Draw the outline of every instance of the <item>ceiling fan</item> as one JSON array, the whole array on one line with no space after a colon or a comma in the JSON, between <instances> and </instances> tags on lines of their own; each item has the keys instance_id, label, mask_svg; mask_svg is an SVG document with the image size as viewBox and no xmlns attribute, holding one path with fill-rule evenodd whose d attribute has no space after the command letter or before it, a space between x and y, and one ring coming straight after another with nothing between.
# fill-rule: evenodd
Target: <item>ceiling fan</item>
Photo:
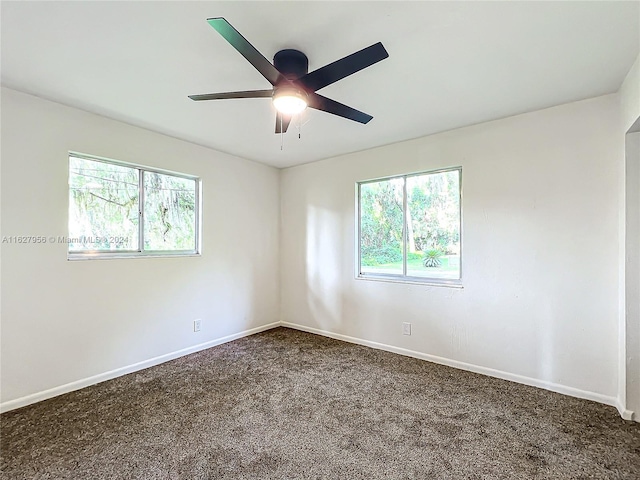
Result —
<instances>
[{"instance_id":1,"label":"ceiling fan","mask_svg":"<svg viewBox=\"0 0 640 480\"><path fill-rule=\"evenodd\" d=\"M293 115L300 113L308 107L326 112L365 124L374 117L316 93L316 91L374 64L389 56L381 42L377 43L329 64L312 72L308 72L308 57L298 50L290 49L281 50L275 54L272 64L225 19L221 17L207 19L208 23L219 33L271 83L273 89L192 95L188 97L195 101L240 98L271 98L277 111L275 133L285 133Z\"/></svg>"}]
</instances>

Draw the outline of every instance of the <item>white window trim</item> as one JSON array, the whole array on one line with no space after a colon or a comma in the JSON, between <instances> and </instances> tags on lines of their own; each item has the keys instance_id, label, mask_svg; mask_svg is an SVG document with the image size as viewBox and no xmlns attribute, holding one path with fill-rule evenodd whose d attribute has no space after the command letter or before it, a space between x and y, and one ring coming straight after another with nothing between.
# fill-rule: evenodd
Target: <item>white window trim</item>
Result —
<instances>
[{"instance_id":1,"label":"white window trim","mask_svg":"<svg viewBox=\"0 0 640 480\"><path fill-rule=\"evenodd\" d=\"M356 238L355 253L355 280L361 280L433 286L457 288L463 288L463 211L462 166L457 166L431 170L377 178L356 182L355 187L355 222L356 226L355 233ZM456 279L447 279L431 277L418 277L406 275L407 267L406 247L407 243L406 214L407 202L406 179L410 177L441 173L459 171L459 207L460 229L460 277ZM403 246L403 272L399 274L365 273L361 272L361 196L360 187L365 184L391 180L399 178L405 179L403 186Z\"/></svg>"},{"instance_id":2,"label":"white window trim","mask_svg":"<svg viewBox=\"0 0 640 480\"><path fill-rule=\"evenodd\" d=\"M197 257L201 256L202 214L201 196L202 185L200 177L138 164L129 163L111 159L77 152L69 150L68 157L72 157L131 168L139 170L139 222L138 231L139 239L139 250L123 250L113 251L101 250L69 251L67 246L67 260L71 261L84 260L135 258L154 258ZM157 173L195 181L195 204L197 209L195 217L195 250L143 250L144 232L143 214L144 196L144 172ZM67 215L69 211L69 204L67 204ZM69 233L68 228L68 219L67 222L67 234ZM67 200L69 196L67 191Z\"/></svg>"}]
</instances>

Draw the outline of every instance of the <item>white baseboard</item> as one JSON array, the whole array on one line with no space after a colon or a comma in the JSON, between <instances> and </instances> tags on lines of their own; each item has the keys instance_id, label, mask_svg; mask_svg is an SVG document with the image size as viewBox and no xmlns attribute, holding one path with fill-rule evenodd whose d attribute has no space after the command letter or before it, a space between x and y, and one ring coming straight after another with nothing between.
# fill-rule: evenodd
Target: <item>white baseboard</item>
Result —
<instances>
[{"instance_id":1,"label":"white baseboard","mask_svg":"<svg viewBox=\"0 0 640 480\"><path fill-rule=\"evenodd\" d=\"M633 413L625 410L620 410L616 397L611 397L597 393L578 389L542 380L475 365L419 352L371 341L348 336L288 322L281 322L281 326L287 327L344 341L419 359L493 377L540 388L575 397L594 401L616 407L624 419L623 411L633 415Z\"/></svg>"},{"instance_id":2,"label":"white baseboard","mask_svg":"<svg viewBox=\"0 0 640 480\"><path fill-rule=\"evenodd\" d=\"M12 400L4 402L0 404L0 413L2 413L83 388L124 375L144 369L193 353L241 338L280 326L280 322L274 322L269 324L242 331L234 334L172 352L143 361L59 386Z\"/></svg>"},{"instance_id":3,"label":"white baseboard","mask_svg":"<svg viewBox=\"0 0 640 480\"><path fill-rule=\"evenodd\" d=\"M615 406L619 412L620 416L625 420L633 420L640 423L640 419L633 411L626 409L624 405L618 399L615 404Z\"/></svg>"},{"instance_id":4,"label":"white baseboard","mask_svg":"<svg viewBox=\"0 0 640 480\"><path fill-rule=\"evenodd\" d=\"M590 400L616 407L623 419L640 421L640 417L632 411L628 410L615 398L554 383L440 357L389 345L348 336L288 322L275 322L257 327L186 348L80 380L15 399L0 404L0 414L12 410L121 376L154 366L186 355L200 351L244 337L281 326L382 350L460 369L486 375L540 388L571 396Z\"/></svg>"}]
</instances>

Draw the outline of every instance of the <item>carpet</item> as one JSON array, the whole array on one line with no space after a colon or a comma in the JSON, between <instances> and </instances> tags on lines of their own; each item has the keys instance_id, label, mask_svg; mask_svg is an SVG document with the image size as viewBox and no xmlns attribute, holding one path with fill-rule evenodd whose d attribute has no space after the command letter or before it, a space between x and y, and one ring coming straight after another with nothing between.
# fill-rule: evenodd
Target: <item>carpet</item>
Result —
<instances>
[{"instance_id":1,"label":"carpet","mask_svg":"<svg viewBox=\"0 0 640 480\"><path fill-rule=\"evenodd\" d=\"M0 415L2 479L492 479L640 479L640 424L622 420L613 407L336 340L280 327Z\"/></svg>"}]
</instances>

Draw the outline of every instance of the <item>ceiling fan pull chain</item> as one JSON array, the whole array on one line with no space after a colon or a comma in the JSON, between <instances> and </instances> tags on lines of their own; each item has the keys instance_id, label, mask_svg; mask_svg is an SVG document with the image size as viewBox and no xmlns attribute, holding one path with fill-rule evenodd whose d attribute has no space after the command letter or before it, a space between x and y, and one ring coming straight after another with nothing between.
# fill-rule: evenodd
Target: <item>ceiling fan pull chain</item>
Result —
<instances>
[{"instance_id":1,"label":"ceiling fan pull chain","mask_svg":"<svg viewBox=\"0 0 640 480\"><path fill-rule=\"evenodd\" d=\"M282 126L283 124L283 118L281 114L280 117L280 125L281 143L281 152L283 149L283 136L284 134Z\"/></svg>"}]
</instances>

